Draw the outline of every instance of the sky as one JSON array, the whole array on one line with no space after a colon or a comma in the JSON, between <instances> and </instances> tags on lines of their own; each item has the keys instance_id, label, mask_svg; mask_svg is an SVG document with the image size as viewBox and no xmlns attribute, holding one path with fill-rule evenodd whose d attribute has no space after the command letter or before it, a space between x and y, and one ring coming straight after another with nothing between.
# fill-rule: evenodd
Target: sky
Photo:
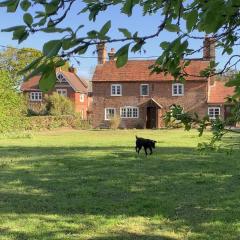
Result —
<instances>
[{"instance_id":1,"label":"sky","mask_svg":"<svg viewBox=\"0 0 240 240\"><path fill-rule=\"evenodd\" d=\"M98 16L96 22L89 22L87 14L76 15L83 6L80 0L77 4L73 5L73 8L61 26L66 27L71 27L75 30L80 24L84 24L85 26L82 32L83 36L87 32L94 29L100 30L104 23L111 19L112 23L112 27L108 34L115 38L122 37L122 34L118 32L117 28L127 28L132 32L139 31L140 35L142 36L155 33L162 17L158 14L151 16L142 16L142 12L140 8L134 8L133 15L129 17L120 13L120 9L117 7L112 7L107 11ZM50 40L57 39L62 35L56 34L38 33L30 36L29 38L19 45L17 41L12 40L12 33L0 32L0 45L16 47L18 48L27 47L35 48L41 50L44 43ZM90 78L97 63L96 54L93 54L95 47L91 47L81 58L77 58L81 63L79 64L72 60L71 64L78 69L78 75ZM160 42L164 41L173 40L174 35L168 32L162 32L158 38L151 39L144 47L146 54L136 54L130 53L129 57L130 59L137 58L148 58L152 56L156 56L160 54L161 50L159 46ZM1 18L0 25L0 29L8 28L9 27L23 24L22 16L23 12L18 10L15 14L7 13L4 8L0 8L0 14ZM202 44L202 40L194 40L190 42L190 48L199 48ZM113 44L108 44L107 48L108 52L112 48L118 49L122 43L115 43ZM221 59L226 58L221 56L220 52L217 51L217 59ZM202 57L202 52L201 52L194 55L193 57L198 58Z\"/></svg>"}]
</instances>

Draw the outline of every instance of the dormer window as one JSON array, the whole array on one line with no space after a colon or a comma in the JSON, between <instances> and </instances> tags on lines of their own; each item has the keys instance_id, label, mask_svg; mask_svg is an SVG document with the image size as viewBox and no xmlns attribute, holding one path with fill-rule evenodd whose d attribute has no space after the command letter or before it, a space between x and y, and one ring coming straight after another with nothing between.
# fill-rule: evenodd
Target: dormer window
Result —
<instances>
[{"instance_id":1,"label":"dormer window","mask_svg":"<svg viewBox=\"0 0 240 240\"><path fill-rule=\"evenodd\" d=\"M122 96L122 85L120 84L112 84L111 87L111 96Z\"/></svg>"},{"instance_id":2,"label":"dormer window","mask_svg":"<svg viewBox=\"0 0 240 240\"><path fill-rule=\"evenodd\" d=\"M62 83L63 82L67 82L67 81L63 74L61 73L57 73L57 82Z\"/></svg>"},{"instance_id":3,"label":"dormer window","mask_svg":"<svg viewBox=\"0 0 240 240\"><path fill-rule=\"evenodd\" d=\"M180 83L175 83L173 84L172 85L172 96L183 96L184 94L184 84Z\"/></svg>"}]
</instances>

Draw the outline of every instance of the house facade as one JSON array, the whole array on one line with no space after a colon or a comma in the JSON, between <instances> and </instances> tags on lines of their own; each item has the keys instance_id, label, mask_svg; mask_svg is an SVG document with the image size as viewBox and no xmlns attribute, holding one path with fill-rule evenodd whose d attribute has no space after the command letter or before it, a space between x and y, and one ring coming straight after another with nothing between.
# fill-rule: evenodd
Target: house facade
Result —
<instances>
[{"instance_id":1,"label":"house facade","mask_svg":"<svg viewBox=\"0 0 240 240\"><path fill-rule=\"evenodd\" d=\"M185 83L176 82L171 75L157 74L150 74L148 67L154 63L154 60L129 60L127 64L121 68L116 67L114 56L114 49L111 49L108 62L106 58L107 53L104 44L98 46L98 64L95 70L92 81L93 101L92 110L93 108L93 127L108 127L111 119L118 116L121 120L120 127L125 128L159 128L164 127L163 115L174 104L178 104L182 106L185 111L196 112L201 116L209 115L212 120L218 116L225 117L228 110L224 102L224 98L232 94L233 90L206 77L200 77L200 72L208 67L211 60L215 59L215 42L211 38L206 38L204 42L203 58L199 59L192 59L190 64L185 70L188 74ZM216 99L216 93L220 87L222 90L221 101Z\"/></svg>"},{"instance_id":2,"label":"house facade","mask_svg":"<svg viewBox=\"0 0 240 240\"><path fill-rule=\"evenodd\" d=\"M88 115L89 102L88 91L88 84L86 80L77 76L75 68L69 68L69 71L64 71L59 68L56 72L57 81L54 87L51 91L47 93L43 93L39 88L39 83L41 76L35 76L25 82L21 86L21 91L27 96L28 102L28 107L31 109L40 109L43 104L44 104L46 96L50 95L55 92L68 98L72 101L75 111L80 113L83 119L87 119Z\"/></svg>"}]
</instances>

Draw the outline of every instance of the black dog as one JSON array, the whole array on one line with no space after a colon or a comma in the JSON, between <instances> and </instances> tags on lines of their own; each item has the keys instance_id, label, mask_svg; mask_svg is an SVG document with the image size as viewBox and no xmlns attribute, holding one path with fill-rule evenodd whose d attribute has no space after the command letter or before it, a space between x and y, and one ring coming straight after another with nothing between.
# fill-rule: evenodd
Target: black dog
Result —
<instances>
[{"instance_id":1,"label":"black dog","mask_svg":"<svg viewBox=\"0 0 240 240\"><path fill-rule=\"evenodd\" d=\"M155 148L155 145L156 141L148 139L140 138L136 136L136 146L135 148L137 153L139 154L140 151L142 147L144 148L146 156L147 154L148 156L147 149L150 149L150 156L152 153L152 148Z\"/></svg>"}]
</instances>

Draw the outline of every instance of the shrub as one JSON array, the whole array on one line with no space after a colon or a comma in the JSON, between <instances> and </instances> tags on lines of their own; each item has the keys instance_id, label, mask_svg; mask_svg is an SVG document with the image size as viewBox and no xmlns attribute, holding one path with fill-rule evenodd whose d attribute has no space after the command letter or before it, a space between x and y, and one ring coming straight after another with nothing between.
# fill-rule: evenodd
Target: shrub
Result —
<instances>
[{"instance_id":1,"label":"shrub","mask_svg":"<svg viewBox=\"0 0 240 240\"><path fill-rule=\"evenodd\" d=\"M16 90L9 76L6 71L0 70L0 132L9 132L14 130L15 131L19 130L24 129L25 125L24 116L26 113L26 105L23 96L19 93Z\"/></svg>"},{"instance_id":2,"label":"shrub","mask_svg":"<svg viewBox=\"0 0 240 240\"><path fill-rule=\"evenodd\" d=\"M57 93L53 93L52 95L47 97L46 100L46 109L49 115L57 116L64 115L73 115L74 113L74 107L72 101L67 98Z\"/></svg>"},{"instance_id":3,"label":"shrub","mask_svg":"<svg viewBox=\"0 0 240 240\"><path fill-rule=\"evenodd\" d=\"M118 129L120 125L121 120L119 116L116 116L112 118L109 122L109 127L112 129Z\"/></svg>"}]
</instances>

